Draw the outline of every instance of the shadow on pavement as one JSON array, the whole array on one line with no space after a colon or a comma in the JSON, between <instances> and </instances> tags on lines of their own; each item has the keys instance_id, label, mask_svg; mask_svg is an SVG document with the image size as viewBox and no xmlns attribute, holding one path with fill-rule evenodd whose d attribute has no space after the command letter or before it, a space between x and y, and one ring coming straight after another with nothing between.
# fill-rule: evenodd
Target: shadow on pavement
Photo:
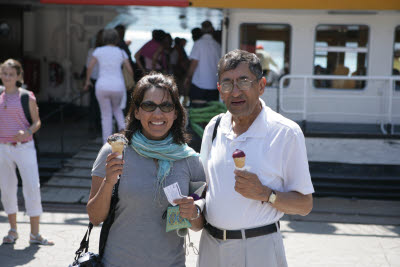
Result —
<instances>
[{"instance_id":1,"label":"shadow on pavement","mask_svg":"<svg viewBox=\"0 0 400 267\"><path fill-rule=\"evenodd\" d=\"M322 234L334 234L337 229L336 227L328 223L320 223L315 225L315 227L309 227L309 225L308 224L292 222L288 222L288 226L296 232L303 233Z\"/></svg>"},{"instance_id":2,"label":"shadow on pavement","mask_svg":"<svg viewBox=\"0 0 400 267\"><path fill-rule=\"evenodd\" d=\"M21 250L16 250L14 249L14 245L10 244L2 244L0 247L0 258L2 259L1 266L4 267L11 267L23 265L28 263L32 261L35 257L35 255L38 251L40 247L36 245L31 245Z\"/></svg>"}]
</instances>

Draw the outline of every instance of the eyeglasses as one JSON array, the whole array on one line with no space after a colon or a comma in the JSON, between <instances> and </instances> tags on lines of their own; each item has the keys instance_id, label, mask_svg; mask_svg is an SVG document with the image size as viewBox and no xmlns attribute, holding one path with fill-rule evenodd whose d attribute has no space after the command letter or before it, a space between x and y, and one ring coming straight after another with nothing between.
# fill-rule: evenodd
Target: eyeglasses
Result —
<instances>
[{"instance_id":1,"label":"eyeglasses","mask_svg":"<svg viewBox=\"0 0 400 267\"><path fill-rule=\"evenodd\" d=\"M158 108L163 112L166 113L170 112L175 109L174 104L173 104L169 102L164 102L160 104L159 105L151 101L145 101L140 104L140 106L144 111L148 112L152 112L156 110L158 106Z\"/></svg>"},{"instance_id":2,"label":"eyeglasses","mask_svg":"<svg viewBox=\"0 0 400 267\"><path fill-rule=\"evenodd\" d=\"M236 81L236 84L240 91L246 91L250 89L252 85L253 82L258 81L256 80L241 79L241 80ZM229 93L233 90L234 86L234 81L225 81L221 83L219 83L221 92L225 93Z\"/></svg>"}]
</instances>

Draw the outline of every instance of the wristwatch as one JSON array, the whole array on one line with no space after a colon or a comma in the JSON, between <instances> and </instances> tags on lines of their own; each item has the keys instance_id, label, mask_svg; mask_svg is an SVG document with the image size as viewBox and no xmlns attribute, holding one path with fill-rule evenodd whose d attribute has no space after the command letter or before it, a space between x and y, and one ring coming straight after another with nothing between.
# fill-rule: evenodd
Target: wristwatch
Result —
<instances>
[{"instance_id":1,"label":"wristwatch","mask_svg":"<svg viewBox=\"0 0 400 267\"><path fill-rule=\"evenodd\" d=\"M268 203L273 204L275 203L276 199L277 195L276 197L276 192L273 190L272 190L268 200Z\"/></svg>"},{"instance_id":2,"label":"wristwatch","mask_svg":"<svg viewBox=\"0 0 400 267\"><path fill-rule=\"evenodd\" d=\"M197 205L195 205L197 210L197 215L194 217L189 219L191 220L195 220L199 218L201 214L201 210L199 206Z\"/></svg>"}]
</instances>

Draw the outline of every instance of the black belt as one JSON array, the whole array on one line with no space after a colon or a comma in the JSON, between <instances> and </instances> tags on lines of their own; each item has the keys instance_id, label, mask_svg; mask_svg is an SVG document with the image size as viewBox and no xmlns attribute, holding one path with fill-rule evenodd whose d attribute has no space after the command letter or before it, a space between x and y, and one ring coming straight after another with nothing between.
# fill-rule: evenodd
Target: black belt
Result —
<instances>
[{"instance_id":1,"label":"black belt","mask_svg":"<svg viewBox=\"0 0 400 267\"><path fill-rule=\"evenodd\" d=\"M208 232L209 234L215 238L223 240L230 239L242 239L242 231L240 230L222 230L215 227L207 223L206 223L204 227ZM272 224L271 224L255 228L247 229L244 230L245 234L245 238L249 238L270 234L276 232L277 232L277 227L275 223L274 223ZM279 226L279 221L278 224Z\"/></svg>"}]
</instances>

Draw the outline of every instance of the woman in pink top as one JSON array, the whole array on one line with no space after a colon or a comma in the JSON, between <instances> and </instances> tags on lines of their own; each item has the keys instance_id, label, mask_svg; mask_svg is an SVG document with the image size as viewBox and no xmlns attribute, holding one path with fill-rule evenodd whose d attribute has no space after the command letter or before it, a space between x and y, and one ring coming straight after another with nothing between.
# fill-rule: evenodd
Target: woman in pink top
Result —
<instances>
[{"instance_id":1,"label":"woman in pink top","mask_svg":"<svg viewBox=\"0 0 400 267\"><path fill-rule=\"evenodd\" d=\"M17 82L21 82L23 71L20 63L13 59L9 59L0 65L0 77L4 87L0 96L0 181L1 199L5 212L7 213L10 226L8 233L3 239L3 244L13 244L18 238L16 216L18 209L17 196L18 180L16 175L15 168L18 167L23 183L23 193L25 201L26 212L30 219L31 226L30 241L31 244L53 245L54 243L43 238L39 233L39 219L42 212L39 177L36 153L32 136L41 126L36 100L32 92L29 93L29 111L32 122L31 125L25 115L21 102L21 94L27 91L17 86Z\"/></svg>"}]
</instances>

